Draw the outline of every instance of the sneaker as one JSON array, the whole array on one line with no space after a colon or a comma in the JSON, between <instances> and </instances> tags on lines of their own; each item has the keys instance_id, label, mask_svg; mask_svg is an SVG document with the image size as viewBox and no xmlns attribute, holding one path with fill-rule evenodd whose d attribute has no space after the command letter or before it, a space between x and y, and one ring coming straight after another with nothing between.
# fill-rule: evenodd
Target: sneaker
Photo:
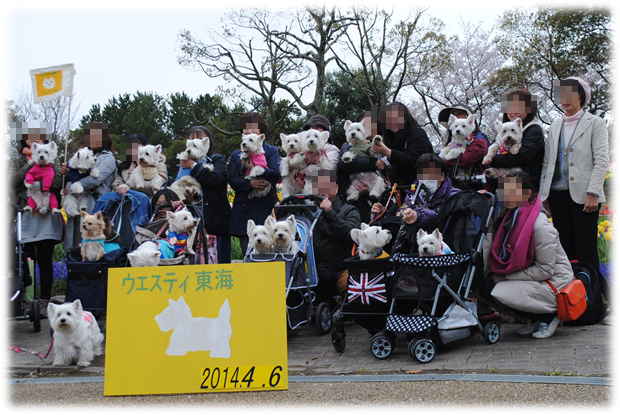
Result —
<instances>
[{"instance_id":1,"label":"sneaker","mask_svg":"<svg viewBox=\"0 0 620 415\"><path fill-rule=\"evenodd\" d=\"M515 332L520 335L530 335L537 331L539 329L540 323L539 321L531 322L533 321L527 320L526 324L524 325Z\"/></svg>"},{"instance_id":2,"label":"sneaker","mask_svg":"<svg viewBox=\"0 0 620 415\"><path fill-rule=\"evenodd\" d=\"M532 334L532 337L539 339L548 338L552 336L557 328L561 324L560 320L557 317L552 320L552 322L548 324L541 322L538 330Z\"/></svg>"}]
</instances>

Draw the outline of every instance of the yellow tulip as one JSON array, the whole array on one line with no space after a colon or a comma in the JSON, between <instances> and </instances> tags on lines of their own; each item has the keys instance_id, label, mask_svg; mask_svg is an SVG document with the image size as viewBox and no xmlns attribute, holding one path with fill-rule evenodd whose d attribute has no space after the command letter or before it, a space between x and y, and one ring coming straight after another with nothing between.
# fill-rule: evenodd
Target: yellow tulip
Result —
<instances>
[{"instance_id":1,"label":"yellow tulip","mask_svg":"<svg viewBox=\"0 0 620 415\"><path fill-rule=\"evenodd\" d=\"M608 232L613 234L613 227L610 226L607 230Z\"/></svg>"},{"instance_id":2,"label":"yellow tulip","mask_svg":"<svg viewBox=\"0 0 620 415\"><path fill-rule=\"evenodd\" d=\"M603 233L605 230L604 226L600 225L598 227L598 231L599 233Z\"/></svg>"},{"instance_id":3,"label":"yellow tulip","mask_svg":"<svg viewBox=\"0 0 620 415\"><path fill-rule=\"evenodd\" d=\"M604 236L605 240L609 241L612 240L613 236L610 232L606 232Z\"/></svg>"}]
</instances>

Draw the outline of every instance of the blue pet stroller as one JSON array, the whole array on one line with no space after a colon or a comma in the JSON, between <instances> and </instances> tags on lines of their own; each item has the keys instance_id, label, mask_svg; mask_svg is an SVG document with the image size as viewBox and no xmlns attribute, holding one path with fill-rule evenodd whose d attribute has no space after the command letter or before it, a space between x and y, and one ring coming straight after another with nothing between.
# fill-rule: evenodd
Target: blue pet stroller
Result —
<instances>
[{"instance_id":1,"label":"blue pet stroller","mask_svg":"<svg viewBox=\"0 0 620 415\"><path fill-rule=\"evenodd\" d=\"M317 298L316 291L319 281L312 240L313 230L323 211L314 203L321 202L324 198L314 195L299 194L285 198L273 209L277 220L294 215L297 223L296 252L292 253L275 253L259 254L252 251L252 247L249 247L243 262L285 262L286 278L286 300L288 329L293 330L310 321L314 322L320 334L328 334L332 328L332 311L329 301ZM314 202L308 205L307 201Z\"/></svg>"},{"instance_id":2,"label":"blue pet stroller","mask_svg":"<svg viewBox=\"0 0 620 415\"><path fill-rule=\"evenodd\" d=\"M437 228L442 232L443 239L455 253L441 256L421 257L417 254L395 253L391 259L394 265L394 272L385 285L387 301L381 306L386 325L370 339L370 351L378 359L387 359L394 350L396 333L406 333L409 355L421 363L429 363L436 356L436 344L443 346L472 336L479 331L488 343L493 344L498 341L500 336L499 317L496 313L478 317L477 306L469 294L482 280L482 245L497 203L493 194L464 191L450 197L445 203L432 229ZM340 332L340 323L331 338L336 351L344 351L344 331Z\"/></svg>"}]
</instances>

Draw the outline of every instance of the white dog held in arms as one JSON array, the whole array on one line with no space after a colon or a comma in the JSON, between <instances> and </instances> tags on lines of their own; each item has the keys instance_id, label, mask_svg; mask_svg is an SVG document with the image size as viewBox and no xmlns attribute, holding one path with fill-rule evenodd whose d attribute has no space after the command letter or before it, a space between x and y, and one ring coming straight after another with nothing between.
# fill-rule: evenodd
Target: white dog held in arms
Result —
<instances>
[{"instance_id":1,"label":"white dog held in arms","mask_svg":"<svg viewBox=\"0 0 620 415\"><path fill-rule=\"evenodd\" d=\"M472 113L467 119L461 119L452 114L451 114L449 119L448 128L450 129L452 136L452 141L441 151L439 155L442 159L447 160L456 159L466 151L468 144L472 142L474 138L473 133L475 129L475 117Z\"/></svg>"},{"instance_id":2,"label":"white dog held in arms","mask_svg":"<svg viewBox=\"0 0 620 415\"><path fill-rule=\"evenodd\" d=\"M68 165L69 170L78 174L83 173L95 178L99 177L99 171L96 167L97 160L92 150L86 147L78 150L74 156L69 160ZM70 193L64 196L63 206L68 217L79 216L81 211L86 211L86 207L87 195L79 181L77 181L72 184Z\"/></svg>"},{"instance_id":3,"label":"white dog held in arms","mask_svg":"<svg viewBox=\"0 0 620 415\"><path fill-rule=\"evenodd\" d=\"M96 320L91 313L82 309L81 301L78 299L71 303L67 303L60 305L49 303L47 310L50 321L50 325L54 332L53 348L55 357L52 365L69 365L76 361L78 366L86 367L90 366L94 357L102 354L102 344L104 339Z\"/></svg>"},{"instance_id":4,"label":"white dog held in arms","mask_svg":"<svg viewBox=\"0 0 620 415\"><path fill-rule=\"evenodd\" d=\"M216 318L198 317L192 317L192 311L182 296L176 301L169 299L169 304L155 319L161 331L166 332L173 330L166 353L170 356L185 356L187 352L210 351L210 358L230 358L231 352L229 341L232 335L232 328L230 324L231 311L228 299L225 299L219 310L219 314Z\"/></svg>"}]
</instances>

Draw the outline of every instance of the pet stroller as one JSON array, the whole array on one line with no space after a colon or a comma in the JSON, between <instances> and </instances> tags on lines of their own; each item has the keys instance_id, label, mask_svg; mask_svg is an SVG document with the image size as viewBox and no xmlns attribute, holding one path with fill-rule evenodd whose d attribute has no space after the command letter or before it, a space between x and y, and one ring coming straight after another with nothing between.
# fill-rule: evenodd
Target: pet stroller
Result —
<instances>
[{"instance_id":1,"label":"pet stroller","mask_svg":"<svg viewBox=\"0 0 620 415\"><path fill-rule=\"evenodd\" d=\"M332 310L328 299L318 298L316 292L319 281L312 239L314 228L323 212L316 204L308 204L307 201L319 203L324 199L320 196L299 194L290 196L282 200L279 205L273 209L277 220L294 214L297 223L296 252L288 254L278 253L259 254L252 251L252 247L249 247L243 262L284 262L286 275L286 293L287 323L290 330L294 330L301 325L310 321L314 322L320 334L325 334L330 332L332 328Z\"/></svg>"},{"instance_id":2,"label":"pet stroller","mask_svg":"<svg viewBox=\"0 0 620 415\"><path fill-rule=\"evenodd\" d=\"M488 343L493 344L499 340L500 335L499 316L495 313L479 317L476 305L469 293L482 281L482 244L496 206L496 198L490 193L481 194L473 191L464 191L452 196L447 200L434 225L442 231L443 239L456 253L447 255L428 257L399 253L393 255L392 260L395 265L392 287L392 295L385 328L370 339L370 351L377 359L387 359L393 351L396 333L405 333L408 341L408 351L413 358L422 363L429 363L436 356L436 344L441 346L471 337L479 331Z\"/></svg>"},{"instance_id":3,"label":"pet stroller","mask_svg":"<svg viewBox=\"0 0 620 415\"><path fill-rule=\"evenodd\" d=\"M6 245L9 250L9 284L8 284L10 299L9 315L17 319L22 320L28 319L33 323L35 332L39 332L41 328L41 318L40 314L39 303L35 298L30 307L30 313L25 306L25 287L31 285L33 281L29 271L28 264L24 254L21 230L21 221L22 209L15 202L10 202L14 215L14 226L12 231L9 236L11 240Z\"/></svg>"},{"instance_id":4,"label":"pet stroller","mask_svg":"<svg viewBox=\"0 0 620 415\"><path fill-rule=\"evenodd\" d=\"M345 333L343 319L351 316L355 323L366 329L373 335L385 327L387 317L390 309L389 305L393 283L393 264L390 257L377 258L361 261L357 255L344 261L348 271L347 295L343 300L334 320L334 330L332 334L332 344L337 352L343 352L346 347ZM401 248L406 238L407 231L410 227L395 215L398 205L395 195L397 191L408 190L414 190L413 197L415 201L422 190L429 196L424 199L423 207L429 201L430 195L424 184L418 186L412 185L394 186L380 197L380 202L385 208L375 219L382 228L390 230L392 237L391 243L384 247L385 252ZM382 221L386 214L392 215Z\"/></svg>"}]
</instances>

